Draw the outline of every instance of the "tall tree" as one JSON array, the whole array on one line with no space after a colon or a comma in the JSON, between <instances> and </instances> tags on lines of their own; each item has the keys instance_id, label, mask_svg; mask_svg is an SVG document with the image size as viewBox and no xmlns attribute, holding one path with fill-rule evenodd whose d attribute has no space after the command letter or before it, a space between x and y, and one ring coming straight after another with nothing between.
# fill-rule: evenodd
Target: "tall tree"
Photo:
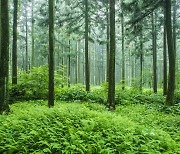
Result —
<instances>
[{"instance_id":1,"label":"tall tree","mask_svg":"<svg viewBox=\"0 0 180 154\"><path fill-rule=\"evenodd\" d=\"M163 39L163 95L167 95L167 47L166 49L167 45L166 30L166 24L165 20L166 22L165 11L166 11L164 7L164 26L163 24L164 28L163 36L164 34Z\"/></svg>"},{"instance_id":2,"label":"tall tree","mask_svg":"<svg viewBox=\"0 0 180 154\"><path fill-rule=\"evenodd\" d=\"M89 11L88 0L85 0L85 75L86 91L89 92L90 90L90 77L89 62L89 48L88 50L89 46L88 44L89 38L89 33L88 35L89 31L89 24L88 26L89 22L89 14L88 16Z\"/></svg>"},{"instance_id":3,"label":"tall tree","mask_svg":"<svg viewBox=\"0 0 180 154\"><path fill-rule=\"evenodd\" d=\"M125 87L125 57L124 42L124 37L125 39L124 30L124 16L122 11L121 16L121 23L122 37L122 43L121 41L122 45L122 88L124 91Z\"/></svg>"},{"instance_id":4,"label":"tall tree","mask_svg":"<svg viewBox=\"0 0 180 154\"><path fill-rule=\"evenodd\" d=\"M34 51L35 53L34 48L34 21L35 23L34 16L34 0L32 0L32 6L31 6L32 8L31 12L32 10L32 33L31 31L32 35L31 33L32 37L31 40L32 38L32 52L31 63L31 67L34 67L35 65L35 55Z\"/></svg>"},{"instance_id":5,"label":"tall tree","mask_svg":"<svg viewBox=\"0 0 180 154\"><path fill-rule=\"evenodd\" d=\"M48 102L48 106L50 107L54 106L54 0L49 0L49 91Z\"/></svg>"},{"instance_id":6,"label":"tall tree","mask_svg":"<svg viewBox=\"0 0 180 154\"><path fill-rule=\"evenodd\" d=\"M68 48L69 52L68 55L68 70L67 74L68 78L68 87L70 87L71 73L71 42L69 38L68 44ZM70 36L69 35L69 37L70 37Z\"/></svg>"},{"instance_id":7,"label":"tall tree","mask_svg":"<svg viewBox=\"0 0 180 154\"><path fill-rule=\"evenodd\" d=\"M28 2L26 2L25 7L25 14L26 22L25 20L26 24L25 22L26 26L26 39L25 37L26 45L26 67L25 68L27 73L28 71L28 63L29 65L28 60L28 12L27 8L28 6Z\"/></svg>"},{"instance_id":8,"label":"tall tree","mask_svg":"<svg viewBox=\"0 0 180 154\"><path fill-rule=\"evenodd\" d=\"M106 71L107 69L106 74L106 82L108 82L109 78L109 41L110 37L109 39L110 35L109 37L110 30L109 23L109 2L108 2L106 10L106 15L107 25L106 32L107 30L106 34L107 32L106 36L107 34L106 38L107 36L106 50Z\"/></svg>"},{"instance_id":9,"label":"tall tree","mask_svg":"<svg viewBox=\"0 0 180 154\"><path fill-rule=\"evenodd\" d=\"M13 39L12 54L12 84L17 84L17 24L18 8L18 0L13 0L14 6L13 21Z\"/></svg>"},{"instance_id":10,"label":"tall tree","mask_svg":"<svg viewBox=\"0 0 180 154\"><path fill-rule=\"evenodd\" d=\"M151 15L152 21L152 41L153 57L153 87L154 93L157 93L157 42L156 27L156 13L152 12L152 17Z\"/></svg>"},{"instance_id":11,"label":"tall tree","mask_svg":"<svg viewBox=\"0 0 180 154\"><path fill-rule=\"evenodd\" d=\"M172 31L172 27L171 12L171 0L165 0L165 10L166 8L165 14L166 18L165 22L166 24L167 40L168 49L169 61L169 73L168 84L168 88L166 102L167 105L174 105L174 98L175 82L175 57L174 44Z\"/></svg>"},{"instance_id":12,"label":"tall tree","mask_svg":"<svg viewBox=\"0 0 180 154\"><path fill-rule=\"evenodd\" d=\"M1 0L1 10L0 14L1 26L1 42L0 61L0 112L4 111L9 109L8 104L8 82L9 66L8 68L9 62L9 21L8 8L9 1L7 0Z\"/></svg>"},{"instance_id":13,"label":"tall tree","mask_svg":"<svg viewBox=\"0 0 180 154\"><path fill-rule=\"evenodd\" d=\"M143 29L141 25L140 30L140 90L142 93L143 81L143 58L144 60L143 51Z\"/></svg>"},{"instance_id":14,"label":"tall tree","mask_svg":"<svg viewBox=\"0 0 180 154\"><path fill-rule=\"evenodd\" d=\"M115 107L115 45L116 47L115 38L115 0L110 0L110 49L109 66L109 76L108 93L108 97L107 104L109 108L109 109L113 109L114 111Z\"/></svg>"}]
</instances>

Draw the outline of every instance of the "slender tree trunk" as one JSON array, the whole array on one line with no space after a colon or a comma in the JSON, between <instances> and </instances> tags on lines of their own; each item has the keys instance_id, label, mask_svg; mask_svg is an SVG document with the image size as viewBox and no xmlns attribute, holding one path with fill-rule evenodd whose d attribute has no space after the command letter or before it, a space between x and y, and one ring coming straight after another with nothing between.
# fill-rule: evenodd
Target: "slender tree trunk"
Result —
<instances>
[{"instance_id":1,"label":"slender tree trunk","mask_svg":"<svg viewBox=\"0 0 180 154\"><path fill-rule=\"evenodd\" d=\"M115 39L115 0L111 0L110 3L110 49L109 66L109 76L108 97L108 105L109 109L113 109L114 111L115 107L115 48L116 44Z\"/></svg>"},{"instance_id":2,"label":"slender tree trunk","mask_svg":"<svg viewBox=\"0 0 180 154\"><path fill-rule=\"evenodd\" d=\"M49 90L48 105L50 107L54 106L54 0L49 0Z\"/></svg>"},{"instance_id":3,"label":"slender tree trunk","mask_svg":"<svg viewBox=\"0 0 180 154\"><path fill-rule=\"evenodd\" d=\"M14 6L13 21L13 39L12 54L12 84L17 84L17 24L18 8L18 0L13 0Z\"/></svg>"},{"instance_id":4,"label":"slender tree trunk","mask_svg":"<svg viewBox=\"0 0 180 154\"><path fill-rule=\"evenodd\" d=\"M121 22L122 36L122 88L124 91L125 87L125 58L124 43L124 18L123 13L122 11L121 18Z\"/></svg>"},{"instance_id":5,"label":"slender tree trunk","mask_svg":"<svg viewBox=\"0 0 180 154\"><path fill-rule=\"evenodd\" d=\"M109 33L110 33L109 29L110 31L109 27L110 29L109 24L109 2L108 0L108 4L106 12L107 12L106 19L107 17L106 21L107 19L107 34L106 38L107 36L106 50L106 82L108 82L109 78L109 51L110 53L109 48L109 38L110 40L109 36L110 37Z\"/></svg>"},{"instance_id":6,"label":"slender tree trunk","mask_svg":"<svg viewBox=\"0 0 180 154\"><path fill-rule=\"evenodd\" d=\"M79 57L79 50L78 52L79 46L79 42L77 40L76 45L76 60L75 73L75 81L77 85L78 81L78 74L79 68L78 67L79 59L78 61Z\"/></svg>"},{"instance_id":7,"label":"slender tree trunk","mask_svg":"<svg viewBox=\"0 0 180 154\"><path fill-rule=\"evenodd\" d=\"M169 60L169 73L168 84L168 88L166 102L167 105L174 105L174 98L175 82L175 57L174 44L173 39L172 28L171 11L171 0L167 0L165 1L166 11L165 15L166 17L166 23L167 39L168 48Z\"/></svg>"},{"instance_id":8,"label":"slender tree trunk","mask_svg":"<svg viewBox=\"0 0 180 154\"><path fill-rule=\"evenodd\" d=\"M152 14L152 39L153 53L153 87L154 93L157 93L157 51L156 44L157 44L156 37L156 13L155 15L153 11Z\"/></svg>"},{"instance_id":9,"label":"slender tree trunk","mask_svg":"<svg viewBox=\"0 0 180 154\"><path fill-rule=\"evenodd\" d=\"M71 73L71 56L70 58L71 50L71 46L70 48L71 44L71 41L69 39L69 45L68 50L69 48L68 61L68 87L70 87Z\"/></svg>"},{"instance_id":10,"label":"slender tree trunk","mask_svg":"<svg viewBox=\"0 0 180 154\"><path fill-rule=\"evenodd\" d=\"M8 8L9 2L8 0L5 0L1 1L1 10L0 14L1 26L1 42L0 61L0 112L9 110L8 101L8 84L9 66L9 21Z\"/></svg>"},{"instance_id":11,"label":"slender tree trunk","mask_svg":"<svg viewBox=\"0 0 180 154\"><path fill-rule=\"evenodd\" d=\"M34 67L35 65L35 57L34 44L34 21L35 23L34 18L34 0L32 0L32 35L31 33L32 37L31 40L32 38L32 52L31 63L31 67Z\"/></svg>"},{"instance_id":12,"label":"slender tree trunk","mask_svg":"<svg viewBox=\"0 0 180 154\"><path fill-rule=\"evenodd\" d=\"M165 12L165 8L164 11L164 31L163 34L164 34L163 38L164 36L163 40L164 38L163 43L163 95L167 95L167 48L166 50L167 46L167 42L166 39L167 41L166 34L166 26L165 19L166 21Z\"/></svg>"},{"instance_id":13,"label":"slender tree trunk","mask_svg":"<svg viewBox=\"0 0 180 154\"><path fill-rule=\"evenodd\" d=\"M85 0L85 75L86 91L89 92L90 90L90 77L89 62L89 51L88 46L89 48L88 42L89 38L88 34L89 30L89 25L88 27L89 21L89 14L88 16L89 9L88 4L88 0Z\"/></svg>"},{"instance_id":14,"label":"slender tree trunk","mask_svg":"<svg viewBox=\"0 0 180 154\"><path fill-rule=\"evenodd\" d=\"M177 20L176 22L177 7L176 0L173 0L173 37L174 45L175 59L176 57L176 24Z\"/></svg>"},{"instance_id":15,"label":"slender tree trunk","mask_svg":"<svg viewBox=\"0 0 180 154\"><path fill-rule=\"evenodd\" d=\"M25 8L26 18L26 67L25 68L27 73L28 71L28 63L29 65L28 60L28 16L27 7L27 3L25 7L27 8Z\"/></svg>"},{"instance_id":16,"label":"slender tree trunk","mask_svg":"<svg viewBox=\"0 0 180 154\"><path fill-rule=\"evenodd\" d=\"M140 90L142 93L143 81L143 38L142 29L141 27L140 41Z\"/></svg>"}]
</instances>

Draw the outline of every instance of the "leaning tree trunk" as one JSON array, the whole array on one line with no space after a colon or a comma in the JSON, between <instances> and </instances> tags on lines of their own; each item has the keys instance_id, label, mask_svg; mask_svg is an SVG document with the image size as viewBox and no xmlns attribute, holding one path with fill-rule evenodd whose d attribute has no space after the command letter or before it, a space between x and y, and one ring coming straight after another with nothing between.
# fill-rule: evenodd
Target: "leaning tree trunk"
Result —
<instances>
[{"instance_id":1,"label":"leaning tree trunk","mask_svg":"<svg viewBox=\"0 0 180 154\"><path fill-rule=\"evenodd\" d=\"M115 110L115 45L116 47L115 38L115 0L111 0L110 3L110 49L109 66L109 76L108 93L108 99L107 103L110 110L111 109Z\"/></svg>"},{"instance_id":2,"label":"leaning tree trunk","mask_svg":"<svg viewBox=\"0 0 180 154\"><path fill-rule=\"evenodd\" d=\"M165 20L166 24L167 38L168 49L169 59L169 73L168 84L168 88L166 102L167 105L174 105L174 98L175 82L175 56L174 45L172 32L172 28L171 13L171 0L166 0L165 3L166 12L165 10L166 22Z\"/></svg>"},{"instance_id":3,"label":"leaning tree trunk","mask_svg":"<svg viewBox=\"0 0 180 154\"><path fill-rule=\"evenodd\" d=\"M1 40L0 61L0 112L4 111L9 109L8 102L8 83L9 65L9 20L8 9L8 5L9 1L8 0L4 0L2 1L1 2L0 18L1 22Z\"/></svg>"},{"instance_id":4,"label":"leaning tree trunk","mask_svg":"<svg viewBox=\"0 0 180 154\"><path fill-rule=\"evenodd\" d=\"M13 39L12 54L12 84L17 84L17 23L18 7L18 0L14 0L13 3L14 1L14 6L13 21Z\"/></svg>"},{"instance_id":5,"label":"leaning tree trunk","mask_svg":"<svg viewBox=\"0 0 180 154\"><path fill-rule=\"evenodd\" d=\"M54 106L54 0L49 0L49 91L48 102L48 106L50 107Z\"/></svg>"}]
</instances>

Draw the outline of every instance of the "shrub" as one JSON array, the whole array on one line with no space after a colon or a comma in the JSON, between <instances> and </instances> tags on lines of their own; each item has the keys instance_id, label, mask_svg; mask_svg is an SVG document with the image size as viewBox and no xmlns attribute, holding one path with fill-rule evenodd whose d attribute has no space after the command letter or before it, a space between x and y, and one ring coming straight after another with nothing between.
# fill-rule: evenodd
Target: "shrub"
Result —
<instances>
[{"instance_id":1,"label":"shrub","mask_svg":"<svg viewBox=\"0 0 180 154\"><path fill-rule=\"evenodd\" d=\"M10 96L11 100L26 100L43 99L47 99L48 89L48 67L47 65L43 65L45 66L36 67L30 70L29 73L22 71L18 74L18 84L10 88ZM56 87L60 87L66 84L66 78L61 75L62 73L58 71L58 72L59 73L55 72L54 85L55 83L55 90L57 89Z\"/></svg>"},{"instance_id":2,"label":"shrub","mask_svg":"<svg viewBox=\"0 0 180 154\"><path fill-rule=\"evenodd\" d=\"M125 116L119 116L115 113L110 112L102 109L102 106L91 106L91 110L87 104L80 104L74 103L57 105L53 108L50 109L45 106L39 106L39 104L22 103L20 104L16 104L11 107L12 114L8 116L0 116L0 153L177 153L179 147L169 134L159 129L140 125L130 120Z\"/></svg>"}]
</instances>

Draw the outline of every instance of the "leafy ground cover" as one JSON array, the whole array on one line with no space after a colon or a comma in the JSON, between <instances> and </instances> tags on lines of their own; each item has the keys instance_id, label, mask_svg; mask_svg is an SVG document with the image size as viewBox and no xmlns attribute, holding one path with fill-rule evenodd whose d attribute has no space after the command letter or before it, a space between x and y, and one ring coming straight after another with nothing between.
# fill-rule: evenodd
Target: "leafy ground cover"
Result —
<instances>
[{"instance_id":1,"label":"leafy ground cover","mask_svg":"<svg viewBox=\"0 0 180 154\"><path fill-rule=\"evenodd\" d=\"M148 104L136 104L122 105L117 107L116 111L112 112L107 110L104 105L89 103L70 103L56 102L55 108L47 108L47 101L34 101L29 102L21 102L11 105L11 112L7 115L0 115L0 153L180 153L180 115L171 113L160 112L156 107L152 107Z\"/></svg>"}]
</instances>

